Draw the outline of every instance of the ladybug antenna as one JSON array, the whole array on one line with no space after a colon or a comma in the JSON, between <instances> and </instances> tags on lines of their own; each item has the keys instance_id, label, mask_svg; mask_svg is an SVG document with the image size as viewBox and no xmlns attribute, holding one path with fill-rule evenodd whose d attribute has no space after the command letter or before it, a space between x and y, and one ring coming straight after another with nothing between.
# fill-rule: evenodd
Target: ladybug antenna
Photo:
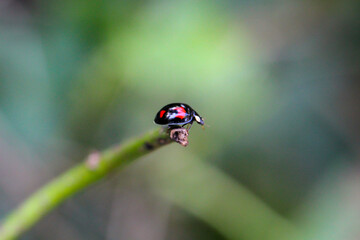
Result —
<instances>
[{"instance_id":1,"label":"ladybug antenna","mask_svg":"<svg viewBox=\"0 0 360 240\"><path fill-rule=\"evenodd\" d=\"M207 128L211 126L209 124L205 124L204 121L205 118L201 118L201 119L203 123L203 124L202 128L205 129L204 126L204 124Z\"/></svg>"},{"instance_id":2,"label":"ladybug antenna","mask_svg":"<svg viewBox=\"0 0 360 240\"><path fill-rule=\"evenodd\" d=\"M205 129L204 125L206 125L206 127L209 127L209 125L204 123L204 120L205 118L199 116L199 121L197 121L201 126L204 131Z\"/></svg>"},{"instance_id":3,"label":"ladybug antenna","mask_svg":"<svg viewBox=\"0 0 360 240\"><path fill-rule=\"evenodd\" d=\"M207 129L208 128L211 126L207 124L205 124L201 126L204 131L205 129L205 125Z\"/></svg>"}]
</instances>

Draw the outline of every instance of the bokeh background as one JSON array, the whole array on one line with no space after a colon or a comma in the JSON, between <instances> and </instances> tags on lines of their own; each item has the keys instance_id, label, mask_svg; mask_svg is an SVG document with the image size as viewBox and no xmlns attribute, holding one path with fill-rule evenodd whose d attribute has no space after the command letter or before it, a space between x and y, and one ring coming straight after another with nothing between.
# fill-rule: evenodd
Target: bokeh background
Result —
<instances>
[{"instance_id":1,"label":"bokeh background","mask_svg":"<svg viewBox=\"0 0 360 240\"><path fill-rule=\"evenodd\" d=\"M42 185L78 163L93 150L101 150L155 128L153 118L160 107L172 102L186 102L205 118L207 128L192 126L188 148L175 144L163 148L76 195L43 219L20 239L133 239L137 240L232 239L271 239L271 230L285 232L294 225L312 239L360 240L360 127L360 69L360 6L358 1L296 1L246 1L188 0L176 1L154 0L131 1L123 0L86 1L82 0L0 0L0 219Z\"/></svg>"}]
</instances>

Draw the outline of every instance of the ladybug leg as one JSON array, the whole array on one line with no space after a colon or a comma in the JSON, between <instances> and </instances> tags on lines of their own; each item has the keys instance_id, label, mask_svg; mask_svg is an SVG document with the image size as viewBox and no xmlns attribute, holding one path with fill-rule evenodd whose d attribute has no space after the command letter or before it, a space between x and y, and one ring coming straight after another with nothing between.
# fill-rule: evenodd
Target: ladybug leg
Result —
<instances>
[{"instance_id":1,"label":"ladybug leg","mask_svg":"<svg viewBox=\"0 0 360 240\"><path fill-rule=\"evenodd\" d=\"M186 128L188 132L191 128L192 126L192 123L188 124L185 124L188 126ZM183 126L185 126L184 124Z\"/></svg>"}]
</instances>

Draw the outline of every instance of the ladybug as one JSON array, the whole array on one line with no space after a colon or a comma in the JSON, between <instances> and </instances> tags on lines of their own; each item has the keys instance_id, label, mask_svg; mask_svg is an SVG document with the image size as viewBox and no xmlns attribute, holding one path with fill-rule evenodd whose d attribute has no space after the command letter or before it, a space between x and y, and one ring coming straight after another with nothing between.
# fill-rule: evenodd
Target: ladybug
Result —
<instances>
[{"instance_id":1,"label":"ladybug","mask_svg":"<svg viewBox=\"0 0 360 240\"><path fill-rule=\"evenodd\" d=\"M161 108L159 112L156 115L154 121L156 124L163 125L167 125L173 128L182 127L188 124L190 124L190 126L188 130L190 129L194 120L200 125L204 125L204 122L202 117L194 110L188 105L183 103L171 103Z\"/></svg>"}]
</instances>

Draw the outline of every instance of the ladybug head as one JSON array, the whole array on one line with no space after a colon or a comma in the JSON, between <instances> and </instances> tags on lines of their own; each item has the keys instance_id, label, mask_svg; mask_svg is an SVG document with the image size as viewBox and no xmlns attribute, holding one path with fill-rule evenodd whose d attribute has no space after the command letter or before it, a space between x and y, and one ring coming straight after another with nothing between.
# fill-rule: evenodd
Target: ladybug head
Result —
<instances>
[{"instance_id":1,"label":"ladybug head","mask_svg":"<svg viewBox=\"0 0 360 240\"><path fill-rule=\"evenodd\" d=\"M201 117L196 113L195 112L194 117L196 122L201 125L204 125L204 122L202 117Z\"/></svg>"}]
</instances>

